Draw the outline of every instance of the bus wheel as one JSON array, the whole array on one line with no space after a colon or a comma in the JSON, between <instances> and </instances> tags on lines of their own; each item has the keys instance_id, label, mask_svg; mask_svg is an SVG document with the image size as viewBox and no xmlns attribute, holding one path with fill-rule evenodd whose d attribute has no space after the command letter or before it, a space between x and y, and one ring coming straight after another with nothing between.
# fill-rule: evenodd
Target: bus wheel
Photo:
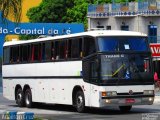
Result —
<instances>
[{"instance_id":1,"label":"bus wheel","mask_svg":"<svg viewBox=\"0 0 160 120\"><path fill-rule=\"evenodd\" d=\"M132 106L119 106L120 111L123 112L129 112L131 110Z\"/></svg>"},{"instance_id":2,"label":"bus wheel","mask_svg":"<svg viewBox=\"0 0 160 120\"><path fill-rule=\"evenodd\" d=\"M76 100L75 98L76 102L75 100L76 106L76 110L80 113L84 112L85 108L85 102L84 95L82 91L78 91L76 95Z\"/></svg>"},{"instance_id":3,"label":"bus wheel","mask_svg":"<svg viewBox=\"0 0 160 120\"><path fill-rule=\"evenodd\" d=\"M31 108L32 106L32 94L30 89L27 89L25 92L25 103L26 107Z\"/></svg>"},{"instance_id":4,"label":"bus wheel","mask_svg":"<svg viewBox=\"0 0 160 120\"><path fill-rule=\"evenodd\" d=\"M19 107L23 107L24 105L24 96L23 92L21 88L20 87L17 91L16 96L16 103L17 103Z\"/></svg>"}]
</instances>

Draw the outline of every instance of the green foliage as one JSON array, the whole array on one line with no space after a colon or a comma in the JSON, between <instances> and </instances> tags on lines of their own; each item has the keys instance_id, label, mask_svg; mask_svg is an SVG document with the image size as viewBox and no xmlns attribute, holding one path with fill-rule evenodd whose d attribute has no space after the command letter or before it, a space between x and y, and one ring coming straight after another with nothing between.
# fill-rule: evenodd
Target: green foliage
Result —
<instances>
[{"instance_id":1,"label":"green foliage","mask_svg":"<svg viewBox=\"0 0 160 120\"><path fill-rule=\"evenodd\" d=\"M44 120L41 118L34 118L34 120Z\"/></svg>"},{"instance_id":2,"label":"green foliage","mask_svg":"<svg viewBox=\"0 0 160 120\"><path fill-rule=\"evenodd\" d=\"M86 29L87 29L87 9L89 4L105 4L110 3L113 1L111 0L43 0L40 6L32 8L27 12L27 15L31 23L32 22L44 22L61 23L83 23ZM122 2L126 2L127 0L114 0L117 3ZM134 0L129 0L127 1L136 1Z\"/></svg>"},{"instance_id":3,"label":"green foliage","mask_svg":"<svg viewBox=\"0 0 160 120\"><path fill-rule=\"evenodd\" d=\"M21 40L28 40L38 38L38 35L20 35L19 38Z\"/></svg>"},{"instance_id":4,"label":"green foliage","mask_svg":"<svg viewBox=\"0 0 160 120\"><path fill-rule=\"evenodd\" d=\"M111 0L74 0L74 6L71 8L67 9L67 18L68 22L72 23L74 22L83 23L85 27L86 30L87 28L87 9L89 4L104 4L111 3Z\"/></svg>"},{"instance_id":5,"label":"green foliage","mask_svg":"<svg viewBox=\"0 0 160 120\"><path fill-rule=\"evenodd\" d=\"M111 3L111 0L53 0L43 0L40 6L32 8L27 12L27 15L31 23L32 22L42 22L67 23L82 23L86 26L84 27L87 28L87 9L89 4L100 4Z\"/></svg>"},{"instance_id":6,"label":"green foliage","mask_svg":"<svg viewBox=\"0 0 160 120\"><path fill-rule=\"evenodd\" d=\"M113 1L111 0L95 0L96 1L93 3L97 4L104 4L111 3Z\"/></svg>"},{"instance_id":7,"label":"green foliage","mask_svg":"<svg viewBox=\"0 0 160 120\"><path fill-rule=\"evenodd\" d=\"M75 0L74 3L74 7L67 9L67 19L68 17L67 22L71 23L75 22L79 23L83 23L85 26L86 29L87 25L87 17L86 19L87 13L87 8L89 3L87 2L85 1L87 0Z\"/></svg>"},{"instance_id":8,"label":"green foliage","mask_svg":"<svg viewBox=\"0 0 160 120\"><path fill-rule=\"evenodd\" d=\"M40 6L32 8L27 12L27 15L31 23L32 22L47 22L47 23L51 22L53 23L66 22L66 11L68 7L73 6L72 2L73 4L72 0L43 0L41 4L40 5Z\"/></svg>"}]
</instances>

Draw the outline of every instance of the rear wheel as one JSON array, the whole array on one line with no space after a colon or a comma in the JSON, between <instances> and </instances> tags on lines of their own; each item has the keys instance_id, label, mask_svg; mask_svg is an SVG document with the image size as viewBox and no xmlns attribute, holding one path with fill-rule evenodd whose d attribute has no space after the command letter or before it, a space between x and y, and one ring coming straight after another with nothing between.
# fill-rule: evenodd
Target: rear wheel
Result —
<instances>
[{"instance_id":1,"label":"rear wheel","mask_svg":"<svg viewBox=\"0 0 160 120\"><path fill-rule=\"evenodd\" d=\"M23 92L21 88L19 88L16 93L16 103L17 103L19 107L24 107L24 96Z\"/></svg>"},{"instance_id":2,"label":"rear wheel","mask_svg":"<svg viewBox=\"0 0 160 120\"><path fill-rule=\"evenodd\" d=\"M76 94L76 99L75 100L76 106L76 110L81 113L84 112L85 108L85 104L84 93L82 91L78 91Z\"/></svg>"},{"instance_id":3,"label":"rear wheel","mask_svg":"<svg viewBox=\"0 0 160 120\"><path fill-rule=\"evenodd\" d=\"M131 110L132 106L119 106L120 111L123 112L129 112Z\"/></svg>"},{"instance_id":4,"label":"rear wheel","mask_svg":"<svg viewBox=\"0 0 160 120\"><path fill-rule=\"evenodd\" d=\"M30 89L27 89L25 92L25 103L26 107L31 108L32 106L32 94Z\"/></svg>"}]
</instances>

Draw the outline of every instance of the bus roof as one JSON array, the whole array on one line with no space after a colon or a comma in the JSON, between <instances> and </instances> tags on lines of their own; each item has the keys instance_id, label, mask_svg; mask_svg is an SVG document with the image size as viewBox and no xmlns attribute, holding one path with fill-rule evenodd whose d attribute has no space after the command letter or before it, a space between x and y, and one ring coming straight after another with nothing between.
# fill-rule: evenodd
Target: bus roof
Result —
<instances>
[{"instance_id":1,"label":"bus roof","mask_svg":"<svg viewBox=\"0 0 160 120\"><path fill-rule=\"evenodd\" d=\"M40 42L54 40L66 38L78 37L87 36L97 37L100 36L138 36L145 37L148 35L138 32L128 31L112 30L97 30L95 31L90 31L78 33L66 35L54 36L49 36L44 38L40 38L28 40L14 41L5 42L3 46L8 46L13 45L24 44L31 43Z\"/></svg>"}]
</instances>

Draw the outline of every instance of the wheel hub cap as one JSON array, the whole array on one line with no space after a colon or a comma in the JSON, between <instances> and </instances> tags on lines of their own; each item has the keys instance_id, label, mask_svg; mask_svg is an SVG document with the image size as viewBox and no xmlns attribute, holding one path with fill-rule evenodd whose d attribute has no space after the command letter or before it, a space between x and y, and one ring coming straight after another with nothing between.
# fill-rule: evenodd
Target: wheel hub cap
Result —
<instances>
[{"instance_id":1,"label":"wheel hub cap","mask_svg":"<svg viewBox=\"0 0 160 120\"><path fill-rule=\"evenodd\" d=\"M78 96L77 103L79 108L82 104L83 102L82 96Z\"/></svg>"},{"instance_id":2,"label":"wheel hub cap","mask_svg":"<svg viewBox=\"0 0 160 120\"><path fill-rule=\"evenodd\" d=\"M30 103L29 99L30 101L30 97L27 93L26 98L26 104L29 104Z\"/></svg>"}]
</instances>

